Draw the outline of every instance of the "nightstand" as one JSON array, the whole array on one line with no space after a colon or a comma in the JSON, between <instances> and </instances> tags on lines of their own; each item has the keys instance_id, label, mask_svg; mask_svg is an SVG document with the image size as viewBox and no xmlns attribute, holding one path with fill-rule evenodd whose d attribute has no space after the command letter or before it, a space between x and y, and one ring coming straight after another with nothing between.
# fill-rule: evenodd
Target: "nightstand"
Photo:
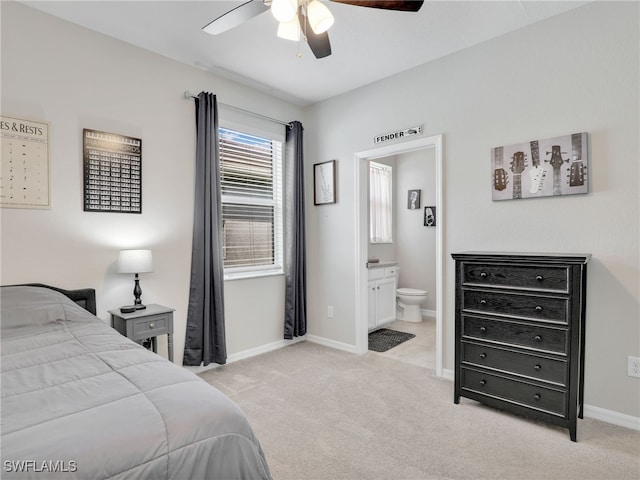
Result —
<instances>
[{"instance_id":1,"label":"nightstand","mask_svg":"<svg viewBox=\"0 0 640 480\"><path fill-rule=\"evenodd\" d=\"M120 309L110 310L111 318L111 326L124 336L138 343L141 343L148 338L151 338L153 352L157 353L157 335L167 334L168 344L168 356L170 361L173 361L173 313L175 309L156 304L149 304L147 308L130 313L121 313Z\"/></svg>"}]
</instances>

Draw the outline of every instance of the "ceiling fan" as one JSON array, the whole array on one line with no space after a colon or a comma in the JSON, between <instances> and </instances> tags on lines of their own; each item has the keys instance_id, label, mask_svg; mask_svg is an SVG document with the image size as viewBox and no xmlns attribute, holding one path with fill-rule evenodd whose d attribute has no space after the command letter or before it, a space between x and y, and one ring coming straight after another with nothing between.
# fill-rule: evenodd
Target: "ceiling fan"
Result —
<instances>
[{"instance_id":1,"label":"ceiling fan","mask_svg":"<svg viewBox=\"0 0 640 480\"><path fill-rule=\"evenodd\" d=\"M222 33L270 9L275 18L279 21L278 36L285 39L297 41L302 37L306 40L315 57L319 59L331 55L331 47L327 31L332 26L334 19L328 8L318 0L249 0L215 19L202 28L205 32L215 35ZM350 5L408 12L418 12L422 6L425 0L330 0L336 2Z\"/></svg>"}]
</instances>

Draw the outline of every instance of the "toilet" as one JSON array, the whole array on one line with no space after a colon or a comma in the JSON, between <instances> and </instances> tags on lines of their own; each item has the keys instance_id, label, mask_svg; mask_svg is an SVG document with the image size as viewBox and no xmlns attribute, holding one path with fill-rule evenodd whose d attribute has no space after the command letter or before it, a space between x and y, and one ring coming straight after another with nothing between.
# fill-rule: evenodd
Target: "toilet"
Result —
<instances>
[{"instance_id":1,"label":"toilet","mask_svg":"<svg viewBox=\"0 0 640 480\"><path fill-rule=\"evenodd\" d=\"M413 288L398 288L396 291L396 296L401 312L397 319L410 322L421 322L422 320L421 306L427 297L427 291ZM398 267L397 270L396 275L398 275L400 270Z\"/></svg>"}]
</instances>

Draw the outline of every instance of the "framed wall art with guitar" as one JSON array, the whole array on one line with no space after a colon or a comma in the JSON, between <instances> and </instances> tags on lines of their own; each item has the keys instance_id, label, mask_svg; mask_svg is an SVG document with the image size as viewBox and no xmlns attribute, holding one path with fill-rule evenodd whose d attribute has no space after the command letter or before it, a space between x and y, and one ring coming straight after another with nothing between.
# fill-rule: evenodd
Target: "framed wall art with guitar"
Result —
<instances>
[{"instance_id":1,"label":"framed wall art with guitar","mask_svg":"<svg viewBox=\"0 0 640 480\"><path fill-rule=\"evenodd\" d=\"M504 200L588 193L587 171L588 167L588 150L587 133L583 132L564 136L540 140L532 140L526 143L495 147L491 150L492 168L492 200Z\"/></svg>"},{"instance_id":2,"label":"framed wall art with guitar","mask_svg":"<svg viewBox=\"0 0 640 480\"><path fill-rule=\"evenodd\" d=\"M314 164L314 205L318 205L336 203L335 182L336 184L336 163L335 159L330 161Z\"/></svg>"}]
</instances>

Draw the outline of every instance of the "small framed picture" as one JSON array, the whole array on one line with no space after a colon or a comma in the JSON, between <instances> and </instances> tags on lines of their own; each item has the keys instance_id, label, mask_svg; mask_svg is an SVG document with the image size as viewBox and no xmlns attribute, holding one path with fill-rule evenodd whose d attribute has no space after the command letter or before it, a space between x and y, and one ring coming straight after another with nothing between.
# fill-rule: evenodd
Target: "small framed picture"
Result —
<instances>
[{"instance_id":1,"label":"small framed picture","mask_svg":"<svg viewBox=\"0 0 640 480\"><path fill-rule=\"evenodd\" d=\"M335 185L336 181L335 159L330 161L314 164L314 205L318 205L336 203Z\"/></svg>"},{"instance_id":2,"label":"small framed picture","mask_svg":"<svg viewBox=\"0 0 640 480\"><path fill-rule=\"evenodd\" d=\"M428 206L424 207L424 226L431 226L435 227L436 225L436 207L434 206Z\"/></svg>"},{"instance_id":3,"label":"small framed picture","mask_svg":"<svg viewBox=\"0 0 640 480\"><path fill-rule=\"evenodd\" d=\"M412 210L419 209L420 207L421 190L409 190L408 193L408 199L407 208Z\"/></svg>"}]
</instances>

